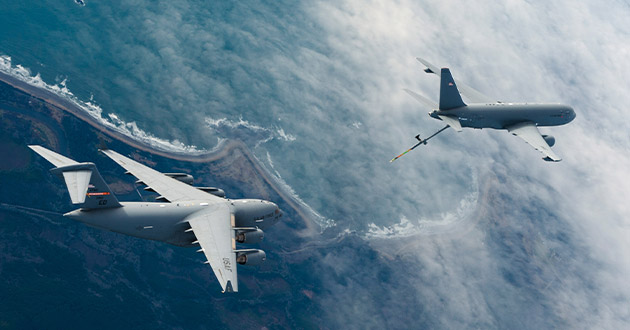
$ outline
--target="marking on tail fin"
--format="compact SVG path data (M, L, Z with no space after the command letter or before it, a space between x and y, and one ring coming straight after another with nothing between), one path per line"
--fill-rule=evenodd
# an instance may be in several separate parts
M51 172L56 175L64 178L73 204L79 204L82 209L109 208L120 207L121 205L101 176L96 167L93 163L78 163L75 165L71 165L53 168Z
M73 204L80 204L81 209L109 208L121 207L121 205L101 176L96 167L92 162L80 163L40 146L34 145L29 145L30 148L51 163L56 166L51 172L64 180Z
M441 82L440 91L439 110L447 110L466 106L461 97L460 93L448 68L441 68Z
M87 193L87 196L103 196L110 195L110 193L108 192L94 192L92 193Z

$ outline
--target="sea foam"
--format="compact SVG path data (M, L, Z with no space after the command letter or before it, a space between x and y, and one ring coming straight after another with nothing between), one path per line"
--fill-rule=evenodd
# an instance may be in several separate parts
M274 126L270 128L259 126L246 120L245 121L241 115L237 120L231 120L227 118L223 118L215 119L210 117L206 117L205 121L208 127L226 138L231 138L238 139L249 145L253 145L256 148L261 145L275 139L276 140L287 142L292 142L297 139L294 135L286 133L282 127Z
M49 84L43 81L39 73L33 75L29 69L18 64L13 66L11 56L0 55L0 71L31 86L48 91L82 110L99 123L112 130L159 150L173 153L200 154L211 152L207 150L198 148L193 145L187 145L177 140L168 140L159 138L140 129L135 122L127 122L121 119L117 114L111 113L104 117L102 108L94 102L93 97L88 101L83 101L77 98L66 86L66 79L57 84ZM232 121L225 118L218 119L206 118L205 122L211 129L228 128L234 130L243 129L249 133L259 137L254 147L274 139L291 142L296 140L295 136L288 134L280 127L265 128L247 121L241 117L238 121ZM303 201L295 191L285 182L277 171L270 171L264 163L254 156L279 187L283 190L324 229L336 225L333 220L325 218ZM226 138L219 138L219 142L213 150L220 148ZM268 156L272 169L273 164Z
M267 164L272 168L267 168L266 164L258 159L254 154L254 156L257 160L265 169L269 173L271 177L277 185L287 193L295 202L299 204L302 209L307 212L311 219L312 219L321 227L322 231L327 228L336 226L336 222L332 219L326 217L322 215L315 210L303 200L300 197L295 191L282 177L278 171L274 168L272 158L271 160L271 156L267 151L266 155L267 159Z
M29 85L35 87L45 90L69 102L73 105L82 110L95 120L104 126L112 130L148 145L158 150L177 153L189 153L198 154L207 153L209 150L200 149L193 145L187 145L177 140L168 140L159 138L140 129L135 122L126 122L114 114L109 114L108 118L104 118L102 108L94 102L92 97L89 102L83 101L76 97L66 86L66 79L57 84L49 84L43 81L39 73L33 75L29 69L17 64L13 66L11 57L6 55L0 55L0 71Z
M473 170L472 181L470 191L461 199L457 208L449 212L445 212L430 218L421 218L414 222L410 220L404 215L400 217L400 222L389 226L379 226L373 223L368 224L368 230L364 237L367 239L384 239L399 238L420 235L432 235L439 234L461 229L465 227L460 225L472 218L472 214L476 209L479 196L479 191L477 175Z

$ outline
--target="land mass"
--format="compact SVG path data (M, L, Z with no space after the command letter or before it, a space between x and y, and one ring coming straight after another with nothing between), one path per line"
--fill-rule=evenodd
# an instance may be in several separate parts
M303 281L308 271L290 270L282 251L294 250L315 235L320 236L320 229L291 197L276 184L243 143L236 141L227 141L211 152L197 154L171 153L159 150L105 126L74 104L54 94L0 73L0 275L0 328L24 328L61 327L69 323L82 328L130 326L120 315L137 314L134 323L144 324L141 328L169 327L202 328L228 327L236 319L240 319L239 327L250 328L262 325L295 325L288 315L302 319L303 307L316 308L300 286L288 284ZM268 230L260 247L267 252L268 262L260 267L239 267L241 292L234 295L223 295L209 266L202 264L203 258L192 250L94 229L60 216L72 208L65 186L49 172L51 165L28 149L28 144L41 144L78 161L94 161L105 179L115 190L120 200L152 200L157 196L136 190L133 178L123 175L125 170L98 153L98 149L102 144L162 171L188 172L195 177L195 185L222 187L229 198L260 198L276 202L285 212L284 220ZM302 307L282 308L260 313L260 309L269 301L286 306L289 301L301 303ZM195 315L189 319L180 316L186 310Z
M55 128L50 119L56 119L59 125L59 120L65 113L73 116L87 124L102 135L100 139L101 144L106 138L113 139L137 150L168 159L212 166L216 163L229 159L238 170L224 168L224 175L228 176L233 175L235 180L241 182L245 179L258 188L256 191L266 196L271 195L266 191L271 190L281 198L286 207L291 208L296 215L303 221L303 225L310 230L315 230L317 225L309 216L307 211L286 191L279 186L276 181L260 164L243 142L235 140L224 140L215 150L194 153L176 152L165 151L127 135L105 125L75 103L47 90L33 86L7 74L0 72L0 81L7 85L1 87L4 91L2 100L5 105L3 112L14 112L20 115L23 119L30 120L34 126L39 128L45 136L42 136L48 146L62 151L66 143L61 138L61 129ZM27 110L20 104L26 97L30 106ZM7 89L9 86L16 90L12 93ZM18 98L17 90L24 93Z
M491 174L480 174L479 195L475 209L461 222L454 223L438 233L370 240L351 230L333 227L321 233L305 211L274 182L244 145L231 140L209 153L199 155L164 152L110 129L65 99L19 81L0 83L0 299L0 328L81 328L190 328L199 329L232 328L423 328L454 327L450 320L460 317L455 306L478 301L456 293L469 284L483 292L481 306L495 312L489 323L483 318L476 326L490 328L529 324L568 327L568 323L539 301L549 291L561 294L566 287L563 280L574 265L576 243L566 233L568 227L537 198L516 201L513 192L521 184L499 165ZM156 196L137 192L133 178L122 175L124 170L97 151L102 144L162 171L188 172L195 176L195 185L222 187L230 198L262 198L274 201L285 211L286 217L268 231L259 247L267 252L267 261L259 267L239 267L239 293L223 294L208 264L193 250L94 229L60 216L73 208L63 183L49 172L51 165L28 149L27 144L42 144L79 161L93 161L121 200L150 199ZM489 265L460 262L472 253L492 261ZM513 309L515 295L522 303ZM463 273L474 274L472 283Z

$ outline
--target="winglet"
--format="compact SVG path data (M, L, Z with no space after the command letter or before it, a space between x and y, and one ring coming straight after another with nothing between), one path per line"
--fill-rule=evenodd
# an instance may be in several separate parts
M448 68L441 68L441 82L440 91L439 110L448 110L452 109L466 106L462 99L458 89L452 76Z

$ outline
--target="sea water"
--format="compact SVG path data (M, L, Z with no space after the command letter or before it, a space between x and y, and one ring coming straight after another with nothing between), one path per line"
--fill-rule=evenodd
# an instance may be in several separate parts
M60 86L80 102L96 107L104 120L168 149L183 152L210 150L227 138L244 141L270 174L305 207L311 210L312 219L324 228L337 226L374 236L416 233L431 224L442 225L459 222L474 208L477 185L474 168L460 161L460 167L435 156L445 153L436 147L450 140L448 136L390 165L389 159L415 143L413 136L421 131L428 133L441 127L426 115L426 110L401 93L404 82L393 74L400 64L392 67L392 77L386 77L388 66L372 67L391 56L409 66L408 70L419 77L423 74L410 53L396 54L396 49L373 52L378 58L371 59L355 55L366 51L353 34L361 31L338 30L326 15L326 3L310 4L288 1L260 2L150 1L86 1L84 7L68 0L33 3L2 1L0 54L10 59L8 66L26 68L31 76L38 75L44 84ZM435 95L438 79L422 76L431 93ZM449 158L461 158L463 153L455 151Z

